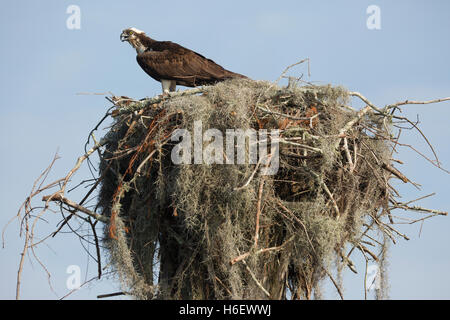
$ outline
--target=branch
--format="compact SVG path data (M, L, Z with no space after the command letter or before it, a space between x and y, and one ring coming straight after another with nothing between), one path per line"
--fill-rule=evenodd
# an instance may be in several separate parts
M382 114L386 114L386 111L384 111L381 109L377 107L372 103L365 97L361 94L358 92L351 92L347 93L351 96L354 96L359 98L371 108L376 111Z
M395 168L388 164L384 163L381 166L383 169L388 171L394 175L405 183L411 182L410 181L408 178Z
M255 255L271 251L280 250L284 247L285 244L291 240L292 239L290 239L280 246L267 248L261 249L257 251L254 253ZM230 265L234 265L236 263L245 259L251 255L253 253L249 252L245 252L247 253L242 254L235 258L230 261Z
M194 95L200 93L202 93L206 91L208 87L207 86L199 87L182 91L172 92L167 95L160 95L150 98L145 99L138 101L133 101L124 106L116 103L112 100L108 100L114 103L118 108L118 109L112 112L112 116L115 117L125 114L131 113L145 108L153 104L159 103L163 101L168 100L172 98L184 96L189 95Z
M438 103L446 101L450 101L450 97L446 97L448 98L437 99L425 101L413 101L407 100L393 104L387 105L382 109L388 111L389 109L396 108L399 106L404 105L422 104L421 105L427 104Z
M434 209L430 209L418 206L410 206L403 204L397 204L392 207L395 208L401 209L414 211L428 213L445 216L449 215L448 214L448 212L436 210Z
M268 298L270 298L270 294L262 285L258 280L255 275L248 266L245 261L246 260L243 260L243 264L244 264L247 270L250 274L252 278L260 289L261 289Z
M106 139L102 139L99 143L95 145L82 156L78 158L75 166L64 179L64 182L62 187L61 188L57 193L59 193L64 194L65 189L68 182L72 176L80 167L83 162L94 152L106 144L109 141Z
M323 152L321 149L317 148L307 145L294 142L288 141L284 139L280 139L279 142L279 143L301 148L307 150L319 153L319 154L323 154Z
M259 236L260 220L261 208L261 204L263 189L264 184L265 180L264 176L262 176L260 181L258 195L258 199L256 211L256 220L255 224L256 224L255 228L255 232L254 247L257 248L258 244Z
M104 223L109 223L109 218L105 216L96 213L70 200L58 193L59 194L55 194L48 196L44 196L42 200L43 201L47 202L52 201L63 203L77 210L86 214L95 219Z

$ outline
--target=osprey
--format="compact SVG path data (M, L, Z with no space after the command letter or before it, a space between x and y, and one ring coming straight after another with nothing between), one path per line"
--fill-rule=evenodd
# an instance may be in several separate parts
M129 28L122 31L120 38L122 42L127 40L137 53L137 62L148 75L162 84L163 93L167 93L170 91L175 91L176 85L181 85L191 87L213 84L220 81L233 78L248 78L242 75L232 72L225 69L213 61L197 53L178 44L168 41L157 41L147 36L144 32L134 28Z

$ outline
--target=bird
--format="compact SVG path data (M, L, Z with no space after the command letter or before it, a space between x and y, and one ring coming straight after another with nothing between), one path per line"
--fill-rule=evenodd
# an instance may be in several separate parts
M168 94L176 90L176 85L180 85L188 87L193 87L205 85L212 85L218 82L234 78L249 79L245 76L225 69L213 61L196 52L170 41L158 41L149 37L142 31L136 28L132 27L122 31L119 39L123 42L127 42L135 49L137 54L136 59L141 68L151 77L157 81L161 82L163 94Z

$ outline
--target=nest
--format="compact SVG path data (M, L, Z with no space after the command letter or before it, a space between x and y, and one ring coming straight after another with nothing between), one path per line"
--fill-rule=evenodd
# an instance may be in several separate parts
M113 100L117 106L114 123L105 138L106 144L101 156L101 185L99 203L102 215L110 218L104 229L106 243L112 265L118 273L126 291L138 299L309 299L315 294L319 297L321 280L329 276L341 295L340 286L330 271L333 264L353 268L352 262L344 252L349 245L378 260L385 247L384 240L374 243L381 254L375 254L361 242L362 235L381 226L380 222L389 215L388 204L393 195L388 182L395 170L391 165L392 144L390 118L369 112L357 111L349 107L349 92L342 87L324 86L290 86L282 88L270 83L245 80L231 80L187 94L160 99L158 103L138 102L123 97ZM172 138L177 129L183 129L191 135L193 142L202 143L204 153L212 140L195 138L195 123L201 123L203 132L211 128L223 133L223 150L226 150L226 131L232 129L247 132L267 133L268 157L251 162L249 157L252 146L250 137L245 144L246 161L239 163L236 158L232 159L214 150L212 163L196 163L193 152L184 156L185 163L175 164L172 157L174 148L181 142ZM278 169L273 175L263 171L278 160Z

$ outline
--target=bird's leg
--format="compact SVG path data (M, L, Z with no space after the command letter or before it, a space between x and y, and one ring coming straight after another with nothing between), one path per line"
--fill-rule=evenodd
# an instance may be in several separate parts
M162 91L163 91L161 96L163 97L167 97L170 96L170 92L175 90L172 90L173 86L173 84L174 82L176 87L176 82L172 80L161 80L162 87Z
M169 90L169 92L175 92L176 90L176 82L175 80L171 80Z

